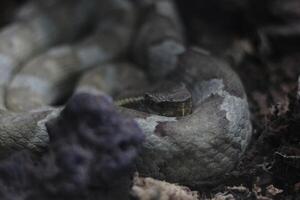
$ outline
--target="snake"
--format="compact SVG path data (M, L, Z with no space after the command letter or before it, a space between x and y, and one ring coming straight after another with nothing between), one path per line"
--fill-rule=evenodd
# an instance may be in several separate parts
M173 1L163 0L141 1L143 5L136 5L135 1L126 0L92 1L87 6L83 0L77 0L72 6L53 0L53 5L59 4L61 9L52 12L48 15L41 11L43 6L25 5L18 14L23 20L16 19L16 23L3 28L0 32L0 86L1 90L0 143L0 156L5 157L16 151L24 149L40 152L47 147L49 140L46 123L59 116L64 104L58 103L70 94L83 93L111 96L120 114L133 118L147 136L136 165L139 173L144 176L148 176L177 183L193 186L215 179L232 170L245 151L251 139L252 129L246 93L240 79L227 62L198 47L192 47L186 44L183 27ZM70 41L66 35L77 36L76 30L84 29L84 24L93 20L97 14L94 31L83 39ZM60 17L72 19L84 4L84 12L78 17L80 23L67 23L66 28ZM103 3L102 12L97 12L96 6L99 2ZM13 48L6 49L9 45L14 44ZM37 36L44 39L36 40ZM68 12L61 12L68 8ZM132 55L133 59L126 59Z

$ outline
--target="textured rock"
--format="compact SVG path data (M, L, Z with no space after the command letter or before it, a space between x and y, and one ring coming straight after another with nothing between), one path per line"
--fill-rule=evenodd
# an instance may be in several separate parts
M0 198L4 200L13 200L17 199L22 200L46 200L55 199L59 200L68 199L78 200L87 199L103 199L107 200L128 199L134 170L133 165L141 144L144 138L142 132L133 120L120 116L115 109L110 99L105 96L99 96L82 93L72 97L59 116L47 122L47 127L50 137L49 149L40 160L34 161L31 157L28 151L14 155L7 160L0 163Z
M197 192L192 191L188 188L186 187L180 186L162 181L157 180L150 178L135 177L134 180L134 185L132 189L133 196L140 200L171 200L169 199L176 200L198 200L198 196Z

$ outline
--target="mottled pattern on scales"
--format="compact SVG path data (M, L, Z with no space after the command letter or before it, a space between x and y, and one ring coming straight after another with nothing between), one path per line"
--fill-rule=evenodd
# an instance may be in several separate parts
M115 106L119 113L129 118L133 118L145 134L146 138L136 164L138 172L142 175L187 185L195 186L213 181L233 168L243 154L250 140L252 133L248 104L244 89L239 78L226 61L215 57L205 50L187 45L185 31L173 0L74 0L50 0L43 3L38 1L28 1L16 14L15 21L0 30L0 152L3 157L22 149L28 149L34 152L42 152L53 139L46 126L49 121L63 118L64 100L72 95L84 94L105 96L114 100L127 98L127 102L121 102L120 105L136 102L140 104L127 107Z

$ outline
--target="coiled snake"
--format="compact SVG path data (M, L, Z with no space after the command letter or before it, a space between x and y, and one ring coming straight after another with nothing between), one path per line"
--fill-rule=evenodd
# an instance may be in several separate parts
M151 88L148 79L152 83L159 83L155 90L147 90L146 94L135 98L126 98L118 102L128 108L119 107L120 112L134 118L146 135L146 141L136 167L141 174L187 185L196 185L215 178L232 169L245 150L251 137L250 113L244 89L238 77L225 62L198 48L186 48L183 31L172 0L155 0L137 5L133 1L117 0L100 1L90 0L88 4L84 0L68 1L55 1L49 6L60 7L49 13L43 12L43 6L28 4L19 12L19 16L13 24L3 28L0 34L0 66L1 100L0 137L1 155L5 156L14 151L26 148L39 151L47 145L49 139L45 123L58 116L61 108L51 106L70 93L79 76L84 72L73 92L85 92L94 95L111 95L115 97L136 97L136 89ZM92 21L98 15L96 32L82 41L58 46L46 51L45 50L76 35L88 21ZM144 67L146 73L123 59L131 48L137 64ZM66 22L74 17L80 21L75 24ZM142 23L137 20L141 15ZM131 36L137 34L136 38ZM147 12L143 12L145 7Z

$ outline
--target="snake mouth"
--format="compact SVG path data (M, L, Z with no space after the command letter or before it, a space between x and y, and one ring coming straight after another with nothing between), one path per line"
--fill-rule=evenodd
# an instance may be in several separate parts
M171 102L167 101L163 102L153 102L149 100L148 101L146 97L147 111L150 113L168 117L181 117L186 116L192 113L192 102L191 98L185 100L180 102Z

